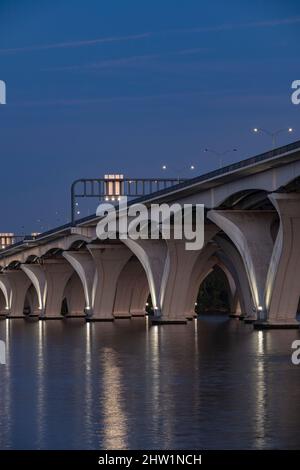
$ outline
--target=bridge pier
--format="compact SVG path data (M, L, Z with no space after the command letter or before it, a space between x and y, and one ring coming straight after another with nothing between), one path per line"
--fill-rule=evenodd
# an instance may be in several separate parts
M274 220L274 213L270 211L227 210L212 210L207 213L210 220L217 224L228 236L237 248L243 260L254 303L254 309L255 319L259 318L266 310L265 299L265 288L268 270L273 250L273 241L271 235L271 225Z
M265 320L256 322L255 328L299 328L299 323L296 318L297 310L300 294L300 194L294 193L273 193L269 197L277 210L280 218L280 224L270 264L266 286L266 295L267 317Z
M25 264L21 265L22 270L26 273L36 289L38 300L38 311L40 319L63 319L61 312L62 303L64 290L68 280L72 273L72 268L67 262L55 260L45 260L43 264L33 264L29 265Z
M93 306L93 313L89 320L92 321L111 321L115 318L113 314L114 305L117 289L117 284L120 273L132 255L131 251L123 245L88 245L87 247L90 252L95 263L95 276L94 283Z
M167 240L167 258L165 264L162 282L162 288L163 296L161 300L162 308L162 315L160 319L155 320L156 323L166 324L167 323L186 323L185 305L186 295L191 278L193 267L199 255L199 251L188 251L185 247L185 240Z
M211 243L206 246L200 253L193 267L191 275L190 280L185 298L185 305L184 309L185 315L188 320L195 318L195 305L201 284L205 278L210 272L218 261L216 257L214 256L218 249L216 244Z
M133 289L131 300L130 309L130 313L131 317L144 317L146 314L146 306L147 300L149 296L149 288L147 279L144 272L143 272L141 276L137 279Z
M127 239L122 239L122 241L132 252L139 260L144 269L148 282L148 291L150 291L154 312L154 319L161 317L162 313L162 300L163 296L162 289L162 283L167 253L167 246L165 240L155 240L151 239L147 240L143 239L133 240L129 238ZM138 303L138 294L134 301Z
M65 317L68 318L75 318L86 317L85 310L85 298L83 290L82 283L75 270L68 280L63 295L67 303L67 307L68 311Z
M132 303L134 299L137 303L137 307L136 308L138 316L141 314L145 315L145 305L149 290L146 276L143 268L137 258L129 261L121 272L118 279L116 295L114 306L113 314L115 318L129 318L136 315L132 309ZM146 285L146 293L141 305L138 298L143 295L144 290Z
M11 302L12 290L9 281L5 275L6 274L1 274L0 277L0 288L3 294L3 298L4 302L1 306L0 316L5 316L5 317L9 314L11 306Z
M235 247L230 241L219 235L214 238L221 250L221 251L218 255L229 267L235 278L238 291L238 296L240 304L240 310L239 315L235 315L247 322L252 322L256 320L256 314L254 311L254 303L251 292L244 263L239 253Z
M29 287L31 282L27 275L21 270L6 270L4 275L7 279L9 283L11 290L11 299L10 308L8 311L8 318L24 318L24 308L25 298Z
M64 251L63 254L64 258L68 261L78 275L81 281L84 293L85 301L85 312L87 319L92 317L93 313L93 289L95 273L95 268L93 259L89 252L83 251Z

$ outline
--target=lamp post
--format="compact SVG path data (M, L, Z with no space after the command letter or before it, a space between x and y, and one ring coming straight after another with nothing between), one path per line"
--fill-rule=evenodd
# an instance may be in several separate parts
M180 176L179 175L187 171L187 170L192 171L196 170L195 169L195 166L192 164L188 166L190 167L179 168L175 168L166 164L163 164L161 168L164 171L170 170L176 172L178 176L178 181L180 180Z
M284 132L292 133L293 132L293 128L289 127L290 128L284 128L277 130L273 132L263 128L253 128L253 132L256 133L263 133L271 137L272 141L272 148L274 149L276 146L276 142L278 135Z
M213 154L217 156L219 159L219 167L222 168L223 166L223 159L224 155L225 155L232 152L236 152L237 150L236 148L230 149L228 149L224 151L220 152L213 149L207 148L206 149L205 147L204 152L208 152Z

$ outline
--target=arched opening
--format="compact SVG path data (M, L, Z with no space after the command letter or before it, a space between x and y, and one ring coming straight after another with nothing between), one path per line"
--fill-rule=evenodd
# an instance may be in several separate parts
M67 283L64 290L62 303L61 308L61 314L64 316L75 316L84 315L85 305L85 298L82 283L77 273L74 271Z
M67 298L65 297L64 296L62 303L61 311L61 315L64 316L68 315L69 311Z
M38 303L38 298L35 287L34 287L32 283L29 287L25 296L24 307L23 312L25 316L36 316L39 314Z
M140 316L144 316L146 312L147 304L149 304L147 300L149 296L149 287L147 278L143 267L136 256L132 256L127 262L119 275L114 303L113 315L117 318L123 317Z
M0 315L5 315L7 313L6 310L6 300L4 294L0 288Z
M227 278L224 272L220 267L216 265L202 282L199 290L195 307L196 314L207 313L229 313L230 311L232 302L230 288Z

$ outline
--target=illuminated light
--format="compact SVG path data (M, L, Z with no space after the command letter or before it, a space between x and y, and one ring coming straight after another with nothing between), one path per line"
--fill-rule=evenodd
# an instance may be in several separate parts
M145 305L147 306L145 307L149 306L149 304L147 301Z
M105 201L109 201L109 198L107 197L105 197Z
M89 310L92 308L89 306L88 306L84 309Z
M254 128L253 130L256 134L258 132L258 128Z
M195 169L195 166L193 165L191 165L190 169L193 170Z
M5 310L9 310L9 307L7 306L6 305Z
M195 302L195 306L199 305L197 304L199 303Z
M81 214L80 213L80 211L77 211L77 215Z
M77 201L75 204L77 207L79 205Z
M288 132L292 133L290 132L293 132L293 128L289 128L288 131Z
M113 201L116 199L113 197L110 199Z
M166 170L167 168L166 164L165 166L164 164L162 167L163 170Z
M262 306L258 306L258 311L262 311L263 309L263 307Z
M156 306L154 306L154 310L158 310L160 309Z

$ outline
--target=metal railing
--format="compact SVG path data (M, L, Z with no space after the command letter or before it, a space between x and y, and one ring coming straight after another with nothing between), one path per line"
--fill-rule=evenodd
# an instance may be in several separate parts
M71 222L74 226L76 219L76 202L77 198L97 198L99 202L104 200L111 201L117 201L120 197L125 196L129 198L134 198L144 196L158 191L167 189L174 185L186 181L185 179L175 178L168 179L156 178L137 179L131 178L114 179L106 178L86 178L84 179L79 179L73 182L71 188Z

